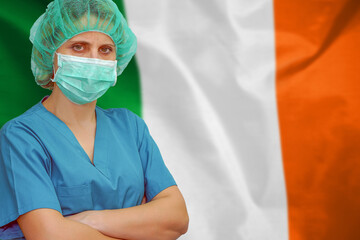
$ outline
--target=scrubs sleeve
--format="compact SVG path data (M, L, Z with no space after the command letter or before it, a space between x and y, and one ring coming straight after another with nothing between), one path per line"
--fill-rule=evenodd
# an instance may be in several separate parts
M154 140L150 134L148 128L145 123L142 119L136 116L137 118L138 140L139 138L138 144L139 152L141 159L143 167L145 179L145 192L147 201L151 201L156 195L165 189L176 184L174 179L165 164L162 157L158 147Z
M10 230L16 219L21 215L35 209L44 208L48 208L56 210L61 213L61 208L53 185L49 175L51 170L50 158L47 154L43 145L34 132L23 124L14 122L6 124L1 130L0 135L0 193L1 191L0 204L1 208L0 215L0 233L5 234L7 228Z

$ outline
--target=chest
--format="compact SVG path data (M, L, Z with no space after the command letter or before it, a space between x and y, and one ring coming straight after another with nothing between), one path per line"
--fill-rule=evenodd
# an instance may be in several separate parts
M87 210L96 210L120 208L135 206L141 203L144 193L144 173L142 164L136 143L129 134L112 131L106 131L103 127L94 133L90 134L73 132L73 136L67 137L58 136L51 140L46 141L46 147L52 162L50 171L52 180L64 215L66 215Z
M87 155L91 163L93 163L94 155L95 138L96 134L96 127L94 126L89 129L81 130L83 129L77 130L79 129L71 129L77 141Z

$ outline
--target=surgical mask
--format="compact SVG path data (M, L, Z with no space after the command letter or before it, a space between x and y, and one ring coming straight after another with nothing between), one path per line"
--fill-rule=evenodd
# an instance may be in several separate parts
M58 69L52 81L57 83L57 85L65 96L71 101L77 104L83 104L91 102L99 98L112 86L116 85L117 76L116 69L117 65L117 61L102 60L100 59L78 57L56 53L58 56Z

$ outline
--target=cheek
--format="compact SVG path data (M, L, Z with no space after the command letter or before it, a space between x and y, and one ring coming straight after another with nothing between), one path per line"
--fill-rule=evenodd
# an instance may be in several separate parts
M111 60L116 60L116 56L117 57L115 50L113 53L113 57L112 55L113 59Z
M112 53L104 56L103 54L103 59L106 60L112 60L112 61L116 60L116 53Z
M116 53L116 49L113 48L111 52L107 55L107 59L105 60L116 60L117 54Z

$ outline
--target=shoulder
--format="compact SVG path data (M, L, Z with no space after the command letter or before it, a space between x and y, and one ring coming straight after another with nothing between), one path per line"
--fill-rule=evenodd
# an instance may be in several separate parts
M132 125L136 127L140 127L145 124L144 120L136 114L128 109L124 108L117 108L103 109L99 107L96 108L107 116L106 117L115 122L124 124L124 123Z
M29 137L34 138L36 135L34 128L39 125L37 121L41 120L39 116L35 113L38 111L38 107L39 106L35 105L24 113L15 118L12 119L7 122L1 127L0 132L0 141L3 141L5 139L12 140L10 139L19 138L26 139Z
M130 131L133 136L137 139L137 142L141 141L145 132L147 131L147 126L144 120L136 114L129 110L125 108L119 108L103 109L97 106L97 110L101 111L106 117L109 122L107 123L110 124L115 125L118 127L123 127L127 129L127 131Z
M100 107L95 107L109 117L116 118L131 118L132 120L137 118L141 118L139 116L128 109L124 108L114 108L104 109Z
M35 105L26 111L22 114L10 120L4 124L1 128L1 132L5 131L5 132L17 126L21 126L31 125L31 123L34 123L34 118L38 118L39 116L35 113L41 110L39 106L39 104L37 104Z

